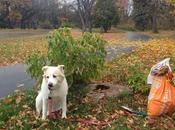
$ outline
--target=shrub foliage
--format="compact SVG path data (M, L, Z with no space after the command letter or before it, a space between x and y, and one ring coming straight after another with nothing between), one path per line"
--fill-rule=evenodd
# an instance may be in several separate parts
M49 33L47 37L48 41L48 50L46 55L31 54L26 61L26 62L28 66L28 71L31 75L32 77L37 78L41 76L42 74L41 68L45 65L50 65L55 66L59 64L61 64L65 65L65 72L70 81L70 79L74 82L83 81L87 81L91 79L91 78L95 78L98 74L98 73L103 66L105 60L106 52L104 47L106 42L99 36L94 34L88 33L84 33L79 37L81 38L75 39L71 34L71 30L67 28L60 28Z

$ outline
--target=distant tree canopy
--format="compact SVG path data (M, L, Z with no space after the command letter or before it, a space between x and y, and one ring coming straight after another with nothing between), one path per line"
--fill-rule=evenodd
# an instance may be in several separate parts
M149 14L149 4L150 0L133 0L134 3L133 8L134 6L133 15L133 19L135 23L135 27L138 29L143 31L148 25L149 22L148 22L151 16Z
M151 29L155 32L158 32L158 29L175 29L175 0L69 0L71 1L65 0L0 0L0 28L21 28L25 29L26 28L48 28L69 27L80 27L83 31L87 31L91 32L93 27L100 27L105 33L113 26L120 24L132 26L134 24L136 29L143 30Z
M113 0L105 1L107 0L74 0L67 2L69 1L63 0L1 0L0 3L0 28L35 28L57 28L61 26L71 27L74 26L81 27L83 31L87 31L91 32L93 26L93 21L96 21L94 22L96 26L97 27L102 27L106 32L109 28L110 30L111 25L116 25L117 21L118 21L117 8L115 5L115 1ZM94 14L94 16L91 15Z
M57 27L59 25L58 16L58 4L57 0L1 0L0 3L0 27L9 28L19 27L24 28L35 28L39 27L48 28L47 26L53 27Z
M102 28L104 32L106 32L110 29L112 25L117 25L117 24L119 20L118 14L115 2L114 0L97 0L97 2L94 8L93 15L94 19L94 23L96 27L98 27Z
M172 28L171 29L175 27L175 18L173 14L173 12L175 8L173 5L169 4L165 1L161 0L133 0L133 5L134 9L132 14L133 20L135 23L135 27L140 30L144 31L146 29L152 29L153 32L158 32L158 28L168 29Z

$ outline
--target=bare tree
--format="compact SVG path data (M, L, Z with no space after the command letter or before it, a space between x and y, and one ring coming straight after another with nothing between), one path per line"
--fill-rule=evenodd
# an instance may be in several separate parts
M131 13L133 9L132 10L133 6L133 3L132 2L134 1L130 0L114 0L116 1L116 5L117 7L120 20L121 23L126 22L131 14Z
M92 12L92 9L94 5L96 0L76 0L77 11L78 11L81 21L82 25L82 29L83 31L87 31L92 32L92 14L91 16Z

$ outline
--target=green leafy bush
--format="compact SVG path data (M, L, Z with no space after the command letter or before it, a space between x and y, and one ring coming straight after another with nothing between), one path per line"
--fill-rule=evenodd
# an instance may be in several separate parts
M135 64L131 65L132 64L126 64L122 62L124 57L119 57L122 59L115 60L115 64L116 66L110 70L112 75L111 77L113 77L113 82L120 84L127 85L131 88L133 92L141 92L143 93L148 92L149 88L146 83L147 79L147 73L143 72L141 67L139 66L143 66L139 63Z
M147 76L148 75L146 75L140 70L139 66L136 65L134 66L129 67L129 74L127 78L128 85L132 88L134 92L137 91L143 92L147 92L148 90L147 83L146 85Z
M30 74L32 77L37 78L38 78L38 76L42 74L42 69L41 68L43 67L40 67L46 65L47 60L45 59L47 59L46 56L42 55L39 55L35 53L32 53L28 58L26 61L26 64L28 64L28 70L27 70Z
M63 27L72 28L74 27L74 24L68 21L62 21L61 25L62 29Z
M103 66L105 60L104 59L106 55L106 52L104 48L106 41L105 41L98 36L94 34L88 33L83 33L81 37L78 39L74 39L72 35L71 34L71 30L67 28L60 28L49 33L47 37L48 41L48 51L46 56L42 55L42 56L35 54L31 54L33 55L29 56L26 62L28 66L28 72L33 76L31 77L37 78L41 76L42 74L41 68L45 65L56 65L61 64L65 65L65 72L69 80L71 79L73 82L82 81L87 81L92 78L95 78L98 74L98 73Z

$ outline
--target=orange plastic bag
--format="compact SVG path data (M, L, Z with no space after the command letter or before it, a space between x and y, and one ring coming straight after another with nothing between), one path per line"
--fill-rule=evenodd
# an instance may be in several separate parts
M157 77L159 76L154 76L153 81L148 99L148 107L147 112L148 116L152 117L159 116L163 114L167 114L171 115L175 110L175 88L170 82L167 76Z

